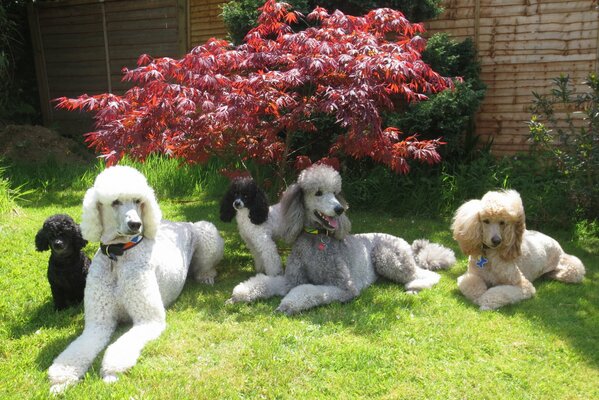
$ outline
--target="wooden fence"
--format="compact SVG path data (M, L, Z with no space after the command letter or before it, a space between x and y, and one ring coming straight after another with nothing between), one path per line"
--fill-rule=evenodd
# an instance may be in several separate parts
M138 56L145 53L155 56L179 57L187 51L187 6L185 0L105 0L67 0L49 2L39 1L30 5L29 18L34 49L44 124L59 127L62 133L75 135L90 131L93 123L88 113L76 113L55 109L52 99L62 96L74 97L86 93L90 95L107 92L122 93L129 85L121 80L123 67L135 67Z
M445 12L438 19L425 23L429 34L436 32L446 32L459 40L470 36L475 42L482 68L481 77L488 87L485 99L476 119L476 132L485 140L493 140L493 152L498 155L510 154L528 149L529 132L526 123L531 117L530 107L533 98L532 92L549 93L553 79L561 74L569 74L579 90L583 88L582 82L589 73L599 70L599 13L596 0L576 1L550 0L446 0L444 4Z
M484 140L493 140L493 151L499 155L528 150L528 129L532 92L547 93L551 86L551 79L562 74L569 74L580 89L588 72L599 70L599 13L596 0L573 1L553 0L447 0L443 3L446 10L439 18L425 23L429 33L447 32L456 39L474 38L482 68L482 79L488 86L487 94L476 120L476 132ZM156 56L178 57L211 37L225 37L226 33L221 17L222 0L62 0L35 2L30 8L30 20L45 124L59 124L61 131L77 134L91 130L91 120L79 114L54 109L50 99L62 96L76 96L84 93L93 94L109 91L120 93L127 87L121 80L121 67L133 67L139 55L145 53Z

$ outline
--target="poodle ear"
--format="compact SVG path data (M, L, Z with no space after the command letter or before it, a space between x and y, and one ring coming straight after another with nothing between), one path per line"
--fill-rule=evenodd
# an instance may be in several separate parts
M458 243L464 254L476 256L482 254L482 228L480 222L479 214L482 202L479 200L470 200L459 207L454 216L451 228L453 232L453 237Z
M80 225L82 236L85 240L92 242L99 242L100 240L103 229L103 224L100 211L101 205L98 200L96 189L93 187L88 189L83 200L82 221Z
M282 235L283 239L288 243L292 243L299 235L303 229L305 214L303 200L303 192L300 186L296 183L287 188L283 194L280 201L281 205L281 211L283 224L285 229Z
M507 224L506 228L503 233L503 240L501 256L504 260L513 260L521 255L521 247L522 239L525 229L525 224L523 220L519 220L512 223Z
M88 241L83 238L82 235L79 225L75 224L73 228L72 240L75 247L79 250L83 248L87 245Z
M221 221L226 222L231 222L235 215L236 211L233 206L234 197L234 193L231 185L222 199L220 205L220 217Z
M339 225L335 231L334 236L337 239L342 240L350 233L351 229L351 223L349 218L344 214L342 214L339 218L338 216L338 221Z
M506 260L513 260L521 255L521 246L524 233L526 229L524 208L519 194L513 190L509 190L504 193L509 201L510 218L511 217L513 221L507 223L503 233L503 241L501 257Z
M250 208L249 217L251 222L256 225L259 225L263 223L267 220L269 211L269 206L267 198L265 193L262 189L255 185L255 194L252 205Z
M37 233L35 237L35 243L37 252L38 251L44 251L49 250L49 242L46 233L46 232L43 227Z
M150 239L154 239L157 233L162 218L162 214L156 198L153 189L148 186L146 189L145 197L142 201L142 212L143 232L143 236Z
M338 217L338 221L339 225L335 231L334 237L337 239L342 240L351 232L351 222L349 218L345 213ZM349 205L342 193L340 193L335 196L340 203L346 211L349 207Z

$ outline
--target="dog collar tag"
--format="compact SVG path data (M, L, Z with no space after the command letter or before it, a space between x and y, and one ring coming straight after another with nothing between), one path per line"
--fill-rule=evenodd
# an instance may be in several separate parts
M323 251L326 250L327 246L330 241L330 238L327 236L320 236L320 242L318 245L318 249L319 251ZM325 239L326 237L326 241Z
M488 259L486 257L482 256L480 256L480 257L476 263L477 266L482 269L483 267L484 269L485 264L488 263Z

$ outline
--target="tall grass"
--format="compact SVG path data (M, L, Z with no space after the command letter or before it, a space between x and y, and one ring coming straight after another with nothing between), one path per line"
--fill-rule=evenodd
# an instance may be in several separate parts
M17 206L17 202L23 202L27 201L27 197L35 191L31 189L24 189L24 185L14 186L6 176L7 167L0 166L0 214L4 214L14 210Z

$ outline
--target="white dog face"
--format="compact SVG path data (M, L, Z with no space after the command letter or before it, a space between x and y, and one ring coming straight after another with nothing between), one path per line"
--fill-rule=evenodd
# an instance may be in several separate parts
M98 206L102 217L103 229L101 241L105 243L113 240L118 237L123 237L128 238L140 234L143 230L142 214L143 210L143 203L140 199L134 198L118 198L109 203L99 203Z
M328 231L335 231L339 226L339 217L346 211L346 206L339 199L339 194L319 189L313 191L304 192L304 203L306 211L306 225L325 229Z

